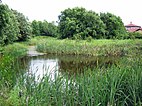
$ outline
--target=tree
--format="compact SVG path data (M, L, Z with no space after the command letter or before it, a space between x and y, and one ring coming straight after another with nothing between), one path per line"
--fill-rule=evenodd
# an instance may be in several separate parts
M0 44L2 45L10 43L12 43L16 40L18 39L19 30L18 25L17 19L16 18L12 11L11 11L7 5L0 4Z
M29 39L32 34L32 31L30 23L29 23L27 18L21 13L17 12L19 11L13 10L12 10L15 15L18 22L18 26L20 30L18 37L19 42L20 41L24 41L28 39L28 37Z
M38 21L34 20L32 23L33 34L37 36L41 35L42 36L47 36L56 37L57 35L57 26L52 22L53 23L48 23L45 19L42 23L42 21Z
M125 38L126 35L127 37L127 33L121 18L114 15L110 13L100 13L100 17L102 21L103 21L106 26L106 31L105 35L107 39L117 38L121 39L119 38Z
M34 21L33 20L31 24L32 30L32 34L36 36L39 36L40 34L39 22L35 20Z
M54 22L50 22L52 23L48 23L48 36L57 37L58 35L57 31L58 29Z
M59 28L60 38L75 38L73 37L78 38L85 39L90 36L93 38L102 38L104 36L105 32L105 26L103 22L100 18L98 14L92 11L88 11L84 8L80 8L76 7L77 8L69 9L71 8L66 9L60 13L62 14L60 15L59 16L59 26L58 26Z

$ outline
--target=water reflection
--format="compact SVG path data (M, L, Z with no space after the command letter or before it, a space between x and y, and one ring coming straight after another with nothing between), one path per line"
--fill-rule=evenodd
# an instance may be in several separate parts
M66 56L48 55L39 55L41 56L26 57L21 60L25 62L21 62L24 63L26 63L26 75L31 76L35 76L35 81L39 81L46 75L50 76L50 79L53 80L55 79L55 76L60 74L60 75L67 72L70 74L74 74L75 73L85 71L83 70L87 68L94 69L100 67L108 67L112 65L113 64L118 64L120 57L92 57L78 56L64 55Z
M53 80L54 80L55 74L58 74L58 70L59 68L58 63L58 59L45 59L47 58L43 59L35 58L34 60L34 58L30 60L29 64L29 68L27 73L25 73L29 76L34 76L35 77L35 81L40 81L45 75L50 76L50 79Z

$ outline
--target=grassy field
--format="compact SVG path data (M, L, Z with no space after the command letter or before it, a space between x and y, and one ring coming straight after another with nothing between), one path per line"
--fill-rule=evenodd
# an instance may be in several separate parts
M89 41L85 40L68 40L70 39L59 40L55 38L45 37L36 37L26 42L17 43L0 48L4 56L0 60L0 106L142 106L142 61L142 40L104 40L106 39L100 40L93 40ZM67 73L56 75L54 81L48 76L43 77L40 83L35 83L35 76L28 77L21 73L17 71L23 67L16 67L19 62L17 59L25 56L27 52L27 47L30 45L35 45L38 51L42 52L58 54L65 55L63 54L74 55L101 56L125 56L121 61L121 65L115 65L115 64L110 67L104 67L91 69L87 68L83 70L83 73L80 73L71 75Z
M61 54L78 55L96 56L119 56L130 55L134 55L138 53L139 52L141 52L142 48L142 40L137 39L135 40L130 39L126 40L108 40L104 39L100 40L92 40L88 42L87 40L71 40L67 39L61 40L54 38L46 37L37 37L33 39L28 43L31 45L36 45L37 47L37 51L42 52L48 53Z

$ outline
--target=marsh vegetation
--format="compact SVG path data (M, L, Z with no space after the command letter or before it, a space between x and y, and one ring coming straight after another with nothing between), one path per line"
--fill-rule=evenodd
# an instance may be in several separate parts
M110 13L101 13L99 14L93 11L89 11L84 8L77 7L70 9L70 8L63 10L59 16L58 26L54 22L40 21L35 21L29 22L27 18L23 14L11 9L5 4L0 3L0 106L141 106L142 104L142 39L142 35L139 33L128 33L125 28L123 23L120 17Z
M76 105L83 106L87 105L94 106L104 105L129 106L131 105L138 106L142 105L141 99L142 97L142 72L141 47L141 40L117 40L117 44L115 40L93 40L90 42L84 41L64 40L60 40L53 38L38 37L26 42L22 43L18 44L18 43L3 48L4 54L1 58L0 65L2 74L0 74L1 78L0 103L2 105L31 105L29 106L38 105L58 105L63 106L61 105L71 106ZM46 55L34 56L26 56L27 50L28 45L35 45L38 51L46 52ZM123 55L115 55L113 54L119 51L123 51ZM85 53L81 48L85 48L83 47L87 46ZM95 49L100 48L99 52ZM107 55L109 51L111 54ZM102 55L95 55L100 54Z

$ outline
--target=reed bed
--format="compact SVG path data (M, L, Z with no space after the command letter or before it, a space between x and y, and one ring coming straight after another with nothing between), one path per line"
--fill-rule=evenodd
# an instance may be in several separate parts
M94 70L88 69L86 69L81 73L70 75L67 73L65 73L61 75L55 74L55 80L51 80L50 75L46 75L41 79L40 83L35 82L35 78L34 75L30 77L20 76L16 85L11 90L7 99L7 103L13 106L19 105L26 106L80 106L141 106L142 104L142 73L141 68L142 70L142 65L141 58L134 59L132 58L128 60L122 60L122 64L121 67L116 65L112 65L111 67L105 68L105 67L93 69ZM124 63L126 64L128 65L124 65Z
M120 56L126 55L128 56L123 58L119 64L113 64L108 67L103 67L86 68L80 73L76 73L72 74L68 73L68 71L55 74L55 78L53 81L50 76L51 75L46 75L38 82L35 81L35 75L26 76L22 70L21 72L21 67L17 67L16 64L20 64L17 58L22 57L26 54L26 47L22 45L17 44L11 45L6 48L1 49L3 55L0 61L0 106L142 106L142 58L141 54L142 46L142 40L92 40L91 42L83 41L84 40L79 41L64 39L66 40L60 40L53 38L44 38L44 42L39 37L36 42L36 38L28 44L37 44L37 50L43 52L61 54L84 55L94 56L99 55L111 56L115 54Z
M141 47L142 40L108 40L105 39L101 40L92 40L91 42L87 42L87 40L68 40L70 39L59 40L55 38L44 38L44 43L41 39L41 42L39 41L36 46L37 46L37 51L47 53L56 54L60 54L77 55L95 56L120 56L129 55L133 55L142 50L142 45Z

